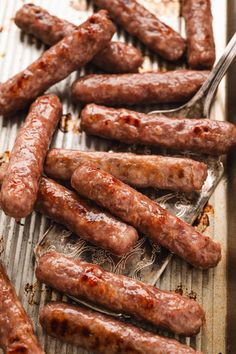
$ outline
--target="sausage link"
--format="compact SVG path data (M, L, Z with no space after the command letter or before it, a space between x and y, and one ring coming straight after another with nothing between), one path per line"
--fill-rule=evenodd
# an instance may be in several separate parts
M75 193L52 180L42 176L39 188L35 209L55 221L63 225L82 238L115 254L120 256L130 251L138 240L138 234L134 228L118 220L108 213L105 212L94 206L89 202L80 197ZM7 169L7 164L5 163L0 166L0 186Z
M39 181L43 170L43 165L50 142L62 112L62 108L61 103L58 97L54 95L46 95L40 97L32 104L24 124L17 135L11 155L7 171L2 185L1 196L1 202L2 208L6 214L18 219L29 215L32 211L37 197Z
M100 8L106 9L115 21L121 25L127 32L136 37L151 50L168 60L174 61L179 59L182 57L185 50L185 40L174 30L162 22L153 14L135 0L93 0L93 3L97 5Z
M73 192L51 180L46 178L42 178L39 191L36 205L36 209L55 221L65 226L79 236L88 241L96 245L108 250L114 254L121 256L131 250L138 239L138 234L134 228L116 219L111 215L91 205L89 202L78 196Z
M183 0L182 5L182 9L183 15L185 19L186 24L187 40L188 47L187 52L188 64L193 68L210 68L214 65L215 59L215 47L212 24L211 1L209 0Z
M77 26L65 20L52 15L46 10L39 6L29 3L31 4L25 4L17 11L14 19L15 23L19 28L25 32L34 36L45 44L50 46L54 45L60 41L65 37L69 35L77 29Z
M77 345L85 349L90 350L94 353L109 354L195 354L201 354L193 349L174 340L156 335L140 329L130 324L119 321L100 313L95 312L83 307L70 305L63 303L52 302L48 304L40 310L40 322L47 334L66 342Z
M77 28L76 25L52 15L49 12L42 8L33 4L25 4L16 12L15 21L16 25L25 32L33 35L44 43L51 46L57 43L64 37L71 34ZM92 62L101 69L107 72L114 73L137 72L139 67L142 65L144 60L140 51L131 45L127 45L126 43L118 42L110 42L93 58Z
M99 205L107 209L122 220L132 225L148 237L154 242L159 244L185 260L194 266L205 269L216 266L221 258L221 246L208 237L198 232L190 225L178 218L144 195L127 185L117 179L90 162L83 161L74 172L71 179L71 183L74 189L78 191L81 195L94 201Z
M126 183L134 186L140 188L150 187L188 192L201 189L207 176L207 165L203 163L186 158L178 158L165 156L145 155L137 155L130 153L119 153L99 152L95 151L89 152L75 150L57 149L53 149L49 151L46 159L44 168L47 175L53 178L63 180L70 180L72 174L77 167L79 162L83 159L94 163L99 167Z
M143 63L144 59L140 50L129 44L121 42L110 42L105 48L94 57L92 62L98 67L104 71L110 73L115 73L119 74L126 73L133 73L138 72L139 67L141 67Z
M106 11L101 11L92 16L74 31L52 47L43 53L41 57L30 65L23 71L13 77L4 83L0 84L0 115L5 115L10 114L20 109L22 109L50 87L68 76L72 72L83 66L93 58L110 40L115 32L115 28L111 21L107 17Z
M175 70L176 71L159 72L155 72L113 75L99 74L93 74L82 77L75 81L72 85L71 91L73 100L80 103L93 103L102 104L110 106L135 105L142 104L146 105L149 104L177 102L184 102L191 98L200 88L209 75L209 71Z
M156 115L149 115L125 109L116 109L100 106L93 104L89 104L83 110L81 114L81 127L86 133L102 137L107 139L111 139L130 144L140 144L158 146L177 150L201 152L207 154L218 155L225 154L236 145L236 127L232 124L228 122L205 119L175 118Z
M33 328L31 321L27 315L22 305L18 299L15 291L6 273L2 264L0 262L0 347L3 348L6 354L16 354L20 353L31 354L45 354L40 345L34 333Z
M79 299L83 299L102 306L116 312L121 312L149 322L159 327L167 329L175 333L187 335L197 334L204 321L204 312L200 305L193 300L187 298L175 293L160 290L152 286L128 277L104 271L100 266L93 264L87 263L79 259L75 260L64 255L54 252L50 252L40 257L36 271L36 275L38 280L66 294Z

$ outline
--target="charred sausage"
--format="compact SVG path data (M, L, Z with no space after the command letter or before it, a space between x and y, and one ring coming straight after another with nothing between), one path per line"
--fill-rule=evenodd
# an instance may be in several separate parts
M77 27L73 24L67 21L51 15L49 12L42 8L33 4L24 4L17 12L15 18L15 22L17 26L27 33L32 34L33 35L44 43L51 46L57 43L64 37L72 33ZM139 67L143 64L143 58L141 52L131 45L127 45L126 43L118 42L109 42L103 50L96 54L92 61L97 66L106 72L115 73L137 72Z
M53 149L48 152L44 168L47 175L52 178L64 180L70 180L73 172L76 168L79 162L83 159L96 163L96 165L126 183L140 188L149 187L164 189L178 190L188 192L195 190L200 190L207 176L207 165L203 163L186 158L179 158L163 156L147 155L138 155L130 153L115 153L91 151L92 152L74 150L58 149Z
M12 285L5 271L3 266L0 261L0 347L3 348L6 354L16 354L20 353L31 354L45 354L41 347L34 333L33 326L22 305L18 299L15 290Z
M18 133L16 138L4 180L3 181L1 192L1 202L2 208L6 214L18 219L27 216L32 212L37 196L39 185L39 180L42 174L44 161L51 139L62 113L62 108L61 103L58 97L54 95L45 95L40 97L32 104L24 124Z
M108 272L104 270L98 265L87 263L79 259L75 260L64 255L54 252L50 252L40 257L36 271L36 275L38 280L64 293L79 299L83 299L102 306L113 311L125 313L158 326L180 334L189 335L197 334L204 320L204 312L198 303L194 301L175 293L160 290L152 286L128 277Z
M93 0L93 3L97 5L100 8L106 9L115 21L121 25L126 31L137 38L150 49L164 58L172 61L180 59L185 51L185 40L174 30L162 22L153 14L135 0Z
M66 342L74 344L88 350L92 350L94 353L109 354L195 354L200 353L189 347L180 343L175 340L159 336L140 329L130 324L119 321L111 317L88 309L83 307L69 305L65 303L59 303L53 302L48 304L40 310L40 322L47 334Z
M110 106L135 105L142 104L146 105L149 104L177 102L184 102L191 98L199 89L207 78L209 72L205 71L175 70L177 71L140 73L134 74L111 75L101 74L93 74L82 77L73 83L71 90L73 101L81 103L93 103L102 104Z
M116 109L90 104L85 107L81 114L81 127L86 133L131 144L140 144L158 146L172 149L194 151L207 154L218 155L225 154L236 145L236 127L232 124L228 122L205 119L171 118L163 116L148 115L134 111L123 109Z
M188 46L187 52L188 64L193 68L212 68L215 61L215 47L212 24L211 1L209 0L183 0L182 5L182 12L185 19L186 24L187 42Z
M41 57L30 65L23 71L13 77L4 83L0 84L0 114L3 115L11 114L17 110L22 109L50 87L68 76L72 72L83 66L93 58L99 51L103 49L110 40L116 30L114 26L107 16L106 11L101 11L92 16L74 31L52 47L43 53Z
M221 246L208 237L198 232L191 226L172 214L150 199L117 179L92 163L83 161L73 173L71 180L72 187L82 195L94 201L99 205L109 210L112 214L117 216L122 220L132 225L148 237L154 242L169 249L170 251L184 259L195 267L206 269L217 265L221 258Z
M117 255L120 256L130 251L138 239L138 234L134 228L116 219L108 213L105 212L94 206L89 202L78 196L72 191L50 179L42 177L39 186L38 196L35 205L35 209L56 222L63 225L80 237ZM7 169L5 164L0 165L0 179L5 175Z

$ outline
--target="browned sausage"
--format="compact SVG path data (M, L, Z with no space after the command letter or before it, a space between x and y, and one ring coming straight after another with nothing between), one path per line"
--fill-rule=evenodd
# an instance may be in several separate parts
M132 225L147 236L154 242L159 244L184 259L195 267L206 269L217 265L221 258L221 249L220 244L216 243L210 238L198 232L191 226L172 214L150 199L117 179L92 163L83 161L74 172L71 179L71 183L74 189L84 196L94 201L99 205L109 210L112 214L117 216L122 220Z
M128 44L121 42L110 42L105 48L94 57L92 62L98 67L104 71L110 73L133 73L138 72L138 68L143 64L144 59L140 50Z
M106 11L101 11L92 16L69 35L65 37L58 43L43 53L41 57L30 65L23 71L13 77L4 83L0 84L0 115L6 115L22 109L50 87L68 76L72 72L83 66L88 62L102 49L106 46L115 32L115 28L111 21L108 19Z
M53 220L65 226L76 234L84 239L109 251L117 255L122 255L131 250L138 239L138 235L135 229L116 219L109 214L90 204L89 202L78 196L73 192L51 180L46 178L42 178L39 191L36 205L36 209Z
M188 62L191 67L196 68L212 68L215 61L215 46L212 25L211 0L182 0L182 10L184 18L186 23L187 41L188 46L187 51Z
M30 4L25 4L17 11L14 19L15 23L20 29L29 34L33 35L47 45L51 46L62 40L66 36L70 35L74 31L76 30L77 26L65 20L52 15L48 11L41 7L34 4L28 3Z
M218 155L225 154L236 145L236 127L232 124L228 122L205 119L171 118L163 116L148 115L134 111L123 109L116 109L90 104L85 107L81 114L81 127L86 133L102 137L108 139L112 139L130 144L140 144L158 146L172 149L194 151L207 154Z
M185 50L185 40L174 30L162 22L153 14L135 0L93 0L93 3L97 5L100 8L106 9L115 21L121 25L127 32L136 37L149 48L166 59L174 61L181 58Z
M178 158L165 156L145 155L138 155L130 153L115 153L92 151L88 152L84 151L60 149L53 149L49 151L46 159L44 168L47 175L55 179L70 180L73 172L77 167L79 162L83 159L96 163L96 165L126 183L140 188L147 187L152 187L164 189L178 190L188 192L195 190L200 190L207 176L207 164L186 158Z
M17 12L15 18L15 22L17 26L27 33L31 34L46 44L51 46L57 43L64 37L68 35L76 29L75 25L67 21L51 15L49 12L42 8L33 4L24 4ZM141 52L131 45L120 42L109 42L106 47L93 58L93 63L106 72L114 73L137 72L139 67L143 64L143 58Z
M92 350L93 353L110 354L195 354L201 354L193 349L174 340L150 333L142 330L130 324L119 321L111 317L88 309L80 306L74 306L64 303L59 303L53 302L48 304L40 310L40 322L47 334L66 342L74 344L88 350Z
M34 333L32 324L30 320L20 302L17 297L15 290L12 285L0 261L0 347L3 348L6 354L18 354L22 353L27 354L45 354L41 347Z
M1 194L1 202L2 208L6 214L18 219L29 215L33 210L37 196L39 185L39 180L42 174L44 161L51 139L62 113L62 108L61 103L58 97L54 95L46 95L40 97L32 104L24 124L17 135L11 155L7 171L2 185Z
M73 101L81 103L93 103L102 104L110 106L134 105L141 104L145 105L149 104L177 102L183 102L188 100L197 92L209 75L209 71L174 70L176 71L158 72L154 72L131 74L114 75L97 74L87 75L76 80L73 84L71 89Z
M104 271L100 266L93 264L87 263L79 259L75 260L55 252L50 252L40 257L36 271L36 275L38 280L64 293L79 299L83 299L102 306L116 312L126 313L139 319L147 321L155 325L169 330L179 334L190 335L197 334L204 320L204 312L200 305L193 300L187 298L175 293L160 290L152 286L128 277Z
M44 177L42 177L40 182L38 195L35 206L35 209L58 223L63 225L80 237L96 245L108 250L112 253L120 256L131 250L138 239L138 234L134 228L116 219L111 215L94 206L89 202L78 196L72 191L64 187L52 180ZM0 178L4 176L7 169L5 164L0 165ZM2 181L0 180L0 185Z

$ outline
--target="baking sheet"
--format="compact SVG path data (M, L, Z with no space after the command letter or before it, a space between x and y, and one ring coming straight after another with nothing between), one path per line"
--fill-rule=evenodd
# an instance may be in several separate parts
M201 334L187 342L206 353L212 354L219 353L226 353L225 344L226 322L226 293L225 256L227 235L226 192L226 181L224 178L219 185L198 223L198 229L206 228L205 232L221 242L223 250L223 259L216 269L203 272L192 268L184 262L174 257L157 283L162 289L175 290L195 298L201 303L206 311L207 322ZM60 295L37 283L34 273L33 249L48 227L50 222L36 213L18 223L1 213L0 226L0 247L1 257L7 266L7 270L26 309L33 320L38 333L47 353L86 353L82 350L61 343L43 335L37 320L39 307L51 299L62 299ZM0 81L4 81L25 67L39 56L45 47L31 37L22 34L12 20L17 9L24 3L20 0L0 0L0 24L1 28L0 37ZM64 117L52 145L56 147L71 148L80 148L88 150L101 150L110 148L109 143L101 146L101 140L95 138L91 139L80 133L78 126L78 108L71 105L66 92L71 83L78 74L83 75L85 71L81 69L80 73L74 73L66 80L50 90L57 93L63 100L64 113L72 114ZM33 2L44 7L54 14L76 23L80 23L85 20L92 9L91 5L83 0L68 1L70 0L52 1L41 0ZM167 23L184 34L184 22L179 16L180 9L179 2L174 0L142 0L141 2L155 12ZM218 56L225 48L226 21L226 0L213 0L214 29L216 41L216 47ZM10 121L0 120L1 127L0 134L0 151L11 150L17 130L22 122L23 117L17 116ZM216 102L212 110L212 117L219 119L224 119L225 105L225 89L223 81L218 92ZM157 61L154 55L149 56L148 51L144 51L145 57L144 70L153 70L165 68L165 62L161 60ZM131 43L131 38L119 32L120 39ZM169 64L167 69L174 69L173 64ZM90 72L92 68L88 67L86 72ZM139 46L138 42L134 41L135 46Z

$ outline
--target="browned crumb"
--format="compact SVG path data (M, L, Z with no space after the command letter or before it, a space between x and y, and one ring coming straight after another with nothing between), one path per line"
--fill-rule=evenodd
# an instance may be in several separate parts
M196 291L195 293L192 289L190 293L189 292L187 296L191 299L196 300L197 298L197 296Z
M31 305L39 305L39 302L34 299L36 292L40 289L40 285L38 281L37 281L33 284L26 283L24 289L27 295L28 299L28 303Z
M0 154L0 165L4 163L8 163L10 158L10 151L6 150L3 154Z
M80 124L79 120L76 119L76 120L72 117L71 113L66 113L68 114L63 115L60 121L59 128L62 132L67 133L67 132L80 133Z
M197 293L192 290L189 293L187 288L183 288L182 284L181 284L179 285L178 285L174 291L176 293L182 296L186 296L191 299L196 300L197 298Z
M214 210L213 206L208 203L204 206L202 213L201 213L198 217L194 223L193 225L196 227L199 232L204 232L210 224L209 215L209 214L214 215Z
M175 290L175 293L180 294L182 296L183 295L183 291L182 284L180 284L180 286L179 284Z
M4 240L3 235L0 235L0 256L4 251Z

